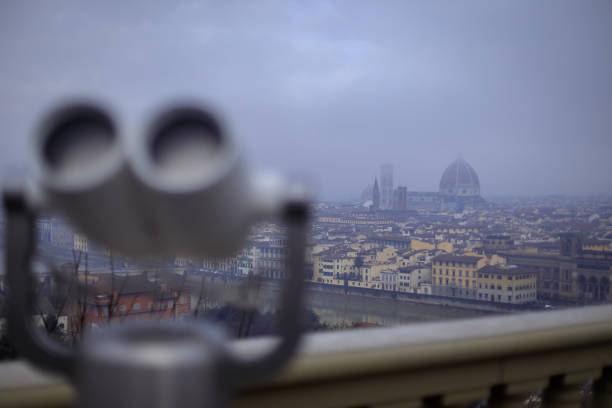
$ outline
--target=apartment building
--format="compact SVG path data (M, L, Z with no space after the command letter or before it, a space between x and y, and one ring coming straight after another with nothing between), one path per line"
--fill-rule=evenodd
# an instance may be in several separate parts
M432 294L440 296L455 297L473 299L477 299L477 270L486 265L488 261L486 257L444 254L437 256L432 259Z
M537 299L537 275L535 271L513 265L488 265L478 270L478 299L496 302L514 304L522 304L535 302Z

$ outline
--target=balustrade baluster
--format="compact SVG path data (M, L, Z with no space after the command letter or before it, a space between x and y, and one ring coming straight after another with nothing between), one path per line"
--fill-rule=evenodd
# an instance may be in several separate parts
M474 390L448 393L441 396L426 398L423 405L426 408L464 408L469 404L480 400L484 400L488 398L489 393L489 389L476 389Z
M600 379L595 382L594 387L593 404L593 408L607 408L612 407L612 366L607 366L609 367L604 368L603 373Z
M510 384L494 387L491 392L491 397L488 406L490 408L525 408L525 402L530 396L534 394L540 389L544 388L547 384L546 380L540 380L538 381L530 381Z
M544 393L543 397L543 408L581 408L583 396L582 391L583 387L589 379L597 378L602 374L600 369L595 371L588 371L551 377L549 384Z

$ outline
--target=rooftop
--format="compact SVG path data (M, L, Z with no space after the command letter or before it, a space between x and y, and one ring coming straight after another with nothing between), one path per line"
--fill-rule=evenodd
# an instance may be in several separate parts
M506 266L492 265L487 265L480 269L479 268L479 272L484 273L488 273L510 275L517 275L531 273L532 275L535 271L525 268L521 267L517 267L513 265Z
M469 256L459 255L443 254L437 256L432 259L433 262L439 261L440 262L455 262L473 264L477 263L482 257Z

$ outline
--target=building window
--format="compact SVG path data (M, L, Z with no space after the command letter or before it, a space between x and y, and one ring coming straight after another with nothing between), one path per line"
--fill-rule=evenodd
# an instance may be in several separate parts
M134 303L133 308L135 310L140 310L140 303Z
M121 312L125 312L126 310L126 306L124 305L120 305L119 309Z

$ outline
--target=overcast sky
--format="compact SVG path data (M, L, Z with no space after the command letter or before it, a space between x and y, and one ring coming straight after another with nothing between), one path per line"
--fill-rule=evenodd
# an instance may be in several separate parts
M301 175L315 182L321 199L342 199L359 196L365 185L371 182L379 165L388 162L395 166L395 181L413 191L436 191L443 169L460 154L479 173L483 195L564 193L571 194L612 193L612 1L524 1L402 1L216 2L123 2L3 1L0 5L0 176L19 171L25 167L27 139L38 119L53 104L68 97L86 96L101 100L117 111L133 133L147 121L147 114L172 99L187 97L208 101L224 116L227 127L243 142L251 165Z

